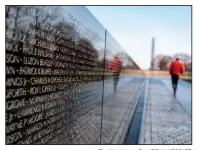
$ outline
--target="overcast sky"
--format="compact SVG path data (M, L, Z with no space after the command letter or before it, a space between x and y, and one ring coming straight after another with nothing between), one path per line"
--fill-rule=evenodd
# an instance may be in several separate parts
M120 44L124 49L136 62L142 69L149 69L150 65L151 49L151 41L152 37L155 37L155 55L160 54L164 54L171 55L182 52L191 55L191 7L187 6L86 6L89 10L99 21L114 37Z

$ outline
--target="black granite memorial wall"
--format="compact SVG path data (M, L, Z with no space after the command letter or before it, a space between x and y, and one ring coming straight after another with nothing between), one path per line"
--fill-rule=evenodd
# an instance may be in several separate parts
M6 144L100 144L102 139L103 105L106 96L106 92L112 94L111 88L112 74L108 67L109 60L112 60L114 55L118 55L123 62L123 69L140 70L134 62L114 39L104 28L91 14L85 7L81 6L6 6L6 102ZM123 74L120 78L126 78ZM105 92L105 88L109 89Z

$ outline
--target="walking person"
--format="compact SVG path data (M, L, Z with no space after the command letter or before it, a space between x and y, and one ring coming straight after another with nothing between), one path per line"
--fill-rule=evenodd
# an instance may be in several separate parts
M180 62L179 58L175 58L177 59L171 63L169 68L169 72L171 76L172 83L172 87L174 92L174 96L176 95L178 80L179 80L179 76L183 74L185 72L185 68L184 64Z
M120 60L119 61L118 57L115 56L113 60L109 63L109 67L111 70L113 74L113 78L114 88L114 92L116 92L116 88L118 83L121 70L122 66L122 64Z

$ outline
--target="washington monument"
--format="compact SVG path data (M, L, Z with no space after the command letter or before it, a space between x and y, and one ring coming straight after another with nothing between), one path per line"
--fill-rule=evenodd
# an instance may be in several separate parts
M153 36L152 41L152 45L151 58L151 63L150 61L151 65L150 69L153 70L155 69L154 62L154 55L155 49L154 51L155 47L155 40Z

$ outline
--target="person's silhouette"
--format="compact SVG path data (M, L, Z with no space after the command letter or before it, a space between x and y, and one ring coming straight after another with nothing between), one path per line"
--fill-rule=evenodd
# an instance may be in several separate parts
M115 56L113 60L110 62L109 67L113 73L114 92L116 92L116 88L118 83L119 78L122 66L122 64L120 60L119 61L118 57Z
M179 76L183 74L185 72L185 68L184 64L179 61L179 58L176 58L176 60L172 62L169 68L169 72L171 76L172 83L172 87L174 92L174 96L176 95L178 80L179 80Z

